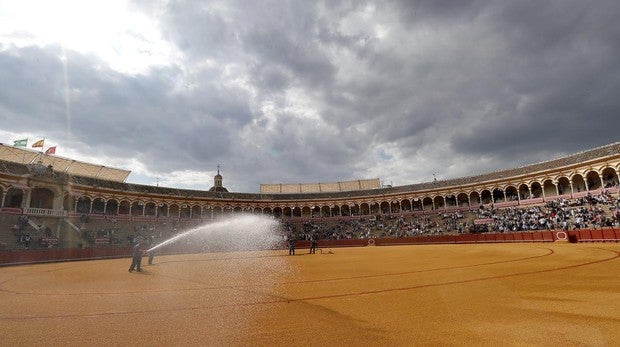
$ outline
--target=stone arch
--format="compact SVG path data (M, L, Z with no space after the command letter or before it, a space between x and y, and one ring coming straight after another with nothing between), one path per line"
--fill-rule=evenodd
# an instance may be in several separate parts
M122 200L119 205L119 215L129 215L130 211L130 207L131 205L130 201L126 200Z
M619 180L618 175L615 169L611 167L607 167L602 170L601 174L603 182L603 187L607 188L616 187L619 185Z
M189 219L191 215L191 209L189 205L187 204L182 204L180 207L180 218L183 219Z
M571 192L572 194L570 181L567 177L563 176L559 177L557 185L558 192L560 195L571 194Z
M343 217L347 217L351 215L351 208L350 206L345 204L346 205L343 205L339 206L340 210L340 216Z
M331 210L329 206L323 205L325 206L320 207L320 217L330 217L331 215Z
M516 187L512 185L510 185L506 187L505 190L506 201L514 201L518 200L518 192Z
M191 208L191 218L194 219L201 219L202 217L202 207L199 205L193 205Z
M493 201L497 203L498 202L504 202L505 200L505 196L504 191L500 188L494 188L492 191L493 197Z
M24 189L16 187L10 186L7 191L5 198L3 207L14 208L21 208L25 197Z
M457 205L457 201L456 196L452 194L449 194L444 197L445 205L447 207L456 207Z
M144 202L140 200L136 200L138 201L134 201L131 205L131 215L134 216L143 216L144 214Z
M585 181L582 175L580 174L574 174L571 178L571 180L573 188L573 193L577 193L582 192L587 190L586 188Z
M63 200L62 205L64 210L69 211L74 211L75 202L75 198L72 194L68 193L65 193L63 197Z
M381 213L380 207L379 203L375 202L371 202L373 203L370 203L370 214L373 215L377 215Z
M520 184L518 189L519 193L520 199L524 200L532 198L531 197L531 195L529 187L527 184L523 183L524 184Z
M381 215L382 214L386 215L390 213L390 203L386 201L382 201L379 205L379 210Z
M311 218L315 218L320 216L320 207L316 205L311 207Z
M119 206L119 202L115 199L109 199L106 203L105 209L107 215L116 215L118 212Z
M412 211L416 211L416 210L420 211L423 210L422 200L421 199L416 197L412 201Z
M349 206L351 211L351 215L354 216L359 216L361 214L360 205L356 204L352 204L350 205Z
M532 198L538 198L542 197L543 191L541 184L538 182L533 182L531 185L531 194Z
M92 214L96 214L100 215L104 214L106 203L103 197L97 197L92 200L91 209L90 209Z
M401 211L401 205L400 201L396 200L395 200L390 203L390 213L400 213Z
M151 202L147 202L144 207L144 215L153 217L156 216L157 210L157 208L155 202L149 201Z
M598 172L593 170L591 170L586 174L586 178L587 186L589 191L596 190L602 188L602 183L601 178Z
M546 197L551 197L559 195L557 193L556 186L552 180L551 179L547 179L543 181L543 185L544 195Z
M433 204L433 200L432 198L427 196L428 197L424 197L422 201L422 205L424 210L433 210L434 208Z
M370 207L368 203L364 202L360 204L360 215L370 215Z
M303 206L301 210L302 214L301 213L301 217L306 218L311 218L312 209L308 206Z
M411 212L412 210L412 205L411 200L407 199L403 199L400 203L401 209L403 212Z
M273 216L278 219L282 218L283 212L281 207L275 207L273 210Z
M469 201L468 196L466 193L462 192L460 193L458 193L456 197L457 205L457 206L462 207L469 207Z
M82 214L87 214L91 213L91 198L87 196L80 196L77 200L76 208L76 212Z
M487 189L483 189L480 195L481 200L481 204L486 205L486 204L490 204L493 202L492 199L491 191Z
M445 200L443 196L442 196L439 195L434 197L433 202L436 209L443 209L445 206Z
M290 207L284 207L283 210L283 214L284 218L292 218L292 208Z
M46 187L37 187L32 189L31 193L30 202L30 208L54 209L54 192Z
M176 218L178 218L180 213L180 208L178 204L174 203L170 205L169 210L169 217ZM215 212L214 213L214 215L217 215Z
M481 200L480 193L476 191L474 191L469 194L470 201L470 205L473 206L478 206L482 204Z
M168 206L166 203L162 202L160 202L157 207L157 216L167 218L165 217L169 217L168 212Z
M333 205L329 208L331 208L331 216L334 217L338 216L342 216L341 211L341 207L338 205Z
M297 206L292 209L292 216L295 217L299 217L299 219L302 215L302 211L300 207L298 206Z

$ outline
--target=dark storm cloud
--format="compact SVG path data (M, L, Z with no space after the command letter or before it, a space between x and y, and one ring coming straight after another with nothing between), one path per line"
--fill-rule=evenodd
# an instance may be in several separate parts
M545 4L512 4L502 9L489 25L507 42L499 58L512 64L497 64L486 69L490 73L495 70L506 76L490 82L492 88L509 90L509 98L502 100L487 99L489 104L497 105L497 111L484 116L485 121L456 136L454 146L465 152L477 153L506 151L507 156L543 148L559 152L571 152L615 141L618 137L609 125L614 123L620 102L610 91L620 87L620 68L616 59L620 41L617 40L620 26L613 21L610 13L619 13L620 4L608 2L595 5L578 2L564 2L556 7ZM481 140L474 134L486 134Z
M616 126L620 102L616 92L620 86L620 23L620 3L616 1L482 1L478 0L430 1L394 1L383 2L365 1L259 1L197 2L193 1L135 2L135 8L159 22L164 37L180 52L168 67L151 68L147 74L127 75L113 70L96 57L67 52L73 116L72 136L116 156L136 156L153 171L165 173L178 169L212 170L217 162L223 164L226 181L242 191L256 191L260 183L330 181L380 177L399 185L438 178L462 176L526 164L617 141ZM44 120L58 134L65 132L64 81L59 47L4 49L0 52L0 77L15 88L0 88L0 105L11 130L24 132Z
M175 2L171 7L185 9L165 18L172 37L178 38L178 46L196 59L211 55L211 49L227 39L229 45L222 50L235 53L227 57L220 57L246 66L259 103L269 100L278 110L287 107L287 93L294 89L307 95L322 122L302 121L295 113L274 111L275 121L265 123L261 111L255 111L257 130L265 133L269 139L261 149L275 176L307 181L347 174L355 161L376 165L395 156L385 153L373 164L371 156L375 148L391 143L406 157L424 157L424 150L435 147L446 148L442 158L429 158L428 166L441 166L440 160L447 164L469 158L492 158L492 163L479 163L486 169L507 168L615 141L612 125L620 106L613 91L617 90L620 70L617 61L620 26L614 18L620 11L616 1L585 3L578 1L546 2L471 1L412 1L336 3L279 2L277 6L267 3L253 4L229 2L225 12L206 6L197 11L194 5ZM191 15L180 18L190 7L194 10ZM376 31L382 28L388 33L382 36ZM452 172L458 175L467 175L473 172ZM185 42L197 42L189 47Z
M206 169L205 164L219 156L228 154L236 135L232 134L230 124L239 126L248 121L248 107L244 98L239 98L235 91L208 84L197 89L188 102L187 95L174 93L175 81L180 72L175 68L154 69L147 74L130 76L113 71L92 57L67 52L67 65L71 105L71 133L68 138L65 102L65 89L60 51L57 47L40 48L11 49L0 53L0 63L3 67L2 80L13 87L0 89L0 103L3 109L3 128L26 132L35 130L50 137L62 138L93 148L105 149L106 154L122 158L137 158L148 165L156 166L158 170L173 170L181 168ZM202 102L197 106L194 100L199 98ZM41 124L46 124L45 130L41 129Z
M58 55L42 51L36 48L25 48L19 51L10 48L0 53L0 78L4 86L0 91L0 104L3 110L3 127L9 129L13 125L22 130L42 121L53 122L58 120L54 115L65 108L60 106L63 101L62 87L64 83L62 65Z

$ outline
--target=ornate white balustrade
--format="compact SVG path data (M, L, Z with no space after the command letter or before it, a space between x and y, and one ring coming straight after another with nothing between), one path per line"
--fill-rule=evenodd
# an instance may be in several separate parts
M67 213L65 210L52 209L36 208L23 208L23 213L27 215L37 216L56 217L65 217Z

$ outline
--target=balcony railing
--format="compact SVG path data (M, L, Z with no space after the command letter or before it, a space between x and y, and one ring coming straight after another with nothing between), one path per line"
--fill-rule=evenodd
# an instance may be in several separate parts
M58 217L65 217L67 212L64 210L51 209L37 208L23 208L23 213L27 215L37 216Z

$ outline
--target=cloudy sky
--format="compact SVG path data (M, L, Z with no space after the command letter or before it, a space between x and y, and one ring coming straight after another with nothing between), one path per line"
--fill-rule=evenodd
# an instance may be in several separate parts
M225 186L231 191L257 192L261 183L306 183L378 178L385 184L401 185L438 179L466 176L533 163L618 141L620 120L620 6L618 0L504 1L451 0L395 1L150 1L54 1L0 0L0 142L10 144L19 138L46 139L46 148L55 145L60 156L131 170L128 182L207 190L220 163Z

